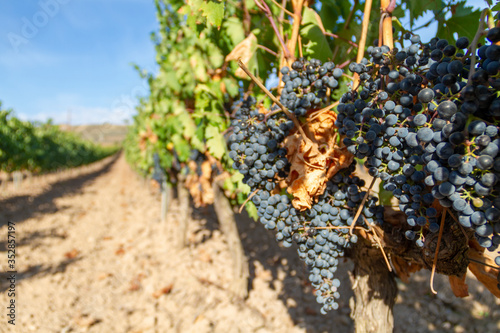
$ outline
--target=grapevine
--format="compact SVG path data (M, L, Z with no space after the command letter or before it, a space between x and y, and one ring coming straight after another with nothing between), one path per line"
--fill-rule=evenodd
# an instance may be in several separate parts
M62 131L49 122L45 124L22 121L14 116L11 110L0 110L0 171L10 172L17 171L27 171L37 173L52 171L88 164L99 160L116 152L116 147L102 147L82 139L71 133Z
M242 205L268 229L275 231L276 240L286 247L296 246L298 255L309 268L309 279L323 314L338 308L339 280L334 275L342 257L359 258L359 249L376 248L389 270L402 277L421 268L432 270L431 287L435 272L450 276L453 290L459 295L468 267L494 295L500 295L497 278L500 255L490 261L483 251L497 252L500 244L499 158L499 87L500 35L492 10L470 12L464 5L443 4L442 10L455 10L458 16L444 19L437 12L438 37L423 42L418 34L403 28L397 19L409 10L413 20L425 10L412 2L404 2L404 9L393 1L382 1L380 8L374 8L371 1L355 2L351 8L323 3L320 10L302 2L226 4L216 15L205 7L171 1L169 11L158 1L162 19L162 38L158 43L160 74L149 77L152 95L141 104L134 129L129 138L129 159L146 174L152 173L152 156L156 152L172 183L179 174L191 175L188 188L210 188L211 184L223 178L225 193L235 205ZM182 59L190 44L201 46L187 53L198 57L191 64L205 64L203 73L190 73ZM457 39L450 31L459 27L458 17L480 25L478 31L462 31ZM210 63L208 47L225 56L224 61ZM341 12L345 21L331 22L325 12ZM494 269L486 273L477 267L478 262ZM181 23L177 29L166 29L167 22ZM279 81L277 87L268 86L270 79ZM240 17L244 18L241 26L235 23ZM228 144L218 146L223 138Z

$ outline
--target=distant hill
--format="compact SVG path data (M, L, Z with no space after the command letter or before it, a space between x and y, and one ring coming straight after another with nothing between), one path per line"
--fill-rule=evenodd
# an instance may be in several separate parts
M94 142L99 144L106 145L112 145L121 144L125 138L128 131L129 126L124 125L102 124L100 125L79 125L75 126L67 125L60 125L59 128L65 131L70 131L79 134L83 138Z

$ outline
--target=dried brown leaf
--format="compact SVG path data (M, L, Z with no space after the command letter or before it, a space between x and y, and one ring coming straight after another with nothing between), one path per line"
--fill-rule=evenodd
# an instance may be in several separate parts
M64 256L68 259L73 259L78 256L80 252L76 249L72 249L71 251L65 253Z
M254 54L257 44L257 40L256 36L251 32L246 38L237 45L235 47L226 57L224 61L228 62L232 60L236 61L240 58L243 63L247 64L250 60ZM242 78L248 78L244 71L240 68L238 68L235 73L235 76Z
M404 282L407 283L409 282L409 278L411 274L422 269L422 266L414 263L409 263L405 260L397 256L393 256L391 259L393 265L399 278Z
M451 288L453 292L456 297L461 297L461 298L469 296L468 289L468 285L465 283L466 275L465 273L462 277L459 277L454 275L450 275L449 277L449 281Z
M289 175L287 179L288 187L288 192L294 196L292 203L295 208L299 210L303 210L311 208L314 198L322 194L326 188L326 181L341 169L349 166L353 159L353 155L348 152L340 140L340 145L337 145L337 133L334 125L336 118L336 113L332 111L327 111L320 114L313 120L306 124L305 131L313 135L314 141L304 141L300 134L296 133L290 136L285 139L285 147L287 150L287 157L291 163L291 167Z
M186 177L185 186L189 191L196 207L206 206L213 203L214 199L214 195L212 187L212 166L210 161L203 161L200 167L201 171L201 175L198 175L197 170L197 164L193 161L188 162L188 166L192 172Z
M469 250L469 258L480 262L485 264L480 264L476 262L470 261L468 268L485 287L494 295L498 298L500 298L500 289L497 287L498 283L497 279L500 271L497 269L492 268L496 267L495 262L486 254L481 250L477 250L471 247ZM487 265L493 266L493 267L485 266Z
M163 295L169 294L172 290L173 288L173 284L170 284L154 292L152 295L154 298L158 298Z

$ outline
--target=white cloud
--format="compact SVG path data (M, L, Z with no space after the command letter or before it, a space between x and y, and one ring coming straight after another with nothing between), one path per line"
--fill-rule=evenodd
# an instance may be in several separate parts
M46 122L48 119L52 119L55 124L65 124L70 123L71 125L94 124L101 124L105 123L116 124L123 124L127 121L130 123L135 112L135 109L126 107L116 107L112 108L100 107L74 106L65 111L40 112L29 116L22 113L18 115L20 119L34 121Z

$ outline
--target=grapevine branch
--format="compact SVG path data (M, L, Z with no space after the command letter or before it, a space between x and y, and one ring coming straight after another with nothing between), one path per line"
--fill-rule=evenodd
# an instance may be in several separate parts
M372 4L372 0L367 0L365 4L362 25L362 29L356 61L359 64L363 58L366 42L368 30L369 20L370 22L370 16ZM354 73L353 90L357 90L359 83L359 75L356 73Z
M357 220L359 217L363 209L365 203L368 197L370 192L374 185L377 178L375 177L373 177L372 181L364 197L363 198L354 218L351 226L349 232L351 236L353 231L353 230Z
M468 243L469 239L469 238L466 233L463 227L459 222L455 215L451 212L450 212L449 208L446 208L446 210L448 213L454 220L460 228L460 229Z
M257 189L253 191L242 204L240 207L238 212L241 214L245 206L248 202L258 191Z
M392 268L390 264L387 256L385 252L379 237L376 231L376 229L371 227L366 219L367 218L363 216L364 219L370 231L372 232L375 239L377 243L378 244L383 256L389 271L390 272L392 272Z
M472 262L478 263L478 264L482 265L498 270L500 270L500 267L497 267L481 261L473 259L469 257L467 259Z
M437 262L439 251L441 241L443 232L445 219L447 210L444 210L442 214L439 233L438 236L437 244L435 254L434 256L432 269L431 273L430 284L431 290L433 294L437 294L438 293L434 290L433 283Z
M259 48L267 52L276 57L278 57L278 54L270 49L262 45L259 45L258 43L257 48Z
M471 44L471 62L469 74L468 79L467 86L470 86L472 83L472 76L473 76L475 72L476 58L476 51L478 42L481 36L483 35L484 31L484 22L485 16L488 11L488 9L484 9L481 14L478 29L473 40Z
M360 39L358 53L356 59L357 63L361 62L362 59L364 55L364 49L365 49L368 30L372 5L372 0L367 0L365 4L363 17L361 34Z
M392 27L392 13L395 7L395 1L387 0L381 0L381 8L383 20L383 39L384 45L387 45L391 50L394 47Z
M282 104L279 101L264 85L260 80L251 73L241 59L238 59L238 64L240 67L251 79L254 82L261 88L264 93L270 97L272 101L282 109L282 111L286 114L288 118L292 120L305 141L309 142L310 140L306 135L299 122L293 114L289 112L287 108Z
M264 0L255 0L257 7L263 11L265 15L268 19L278 39L283 50L284 54L286 58L290 58L293 56L292 55L289 50L285 43L281 34L278 29L274 20L272 16L272 12Z
M277 0L271 0L275 5L287 14L293 17L294 15L293 13L289 11L283 6L277 2L275 1Z
M347 39L332 33L325 31L324 30L324 35L327 36L337 39L341 40L351 45L351 46L358 47L358 44L355 43Z
M302 19L302 11L304 4L304 0L292 0L293 9L294 9L293 21L292 32L290 40L288 42L288 46L291 51L293 58L295 54L295 50L299 35L300 27Z
M355 0L353 6L345 23L343 27L343 30L347 30L350 23L351 22L355 11L358 4L359 0ZM335 59L340 48L339 47L337 44L334 50L332 59Z

